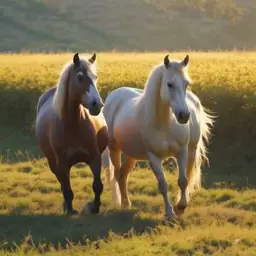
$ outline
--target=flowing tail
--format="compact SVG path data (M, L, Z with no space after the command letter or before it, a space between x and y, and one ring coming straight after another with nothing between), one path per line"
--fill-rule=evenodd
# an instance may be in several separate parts
M102 166L106 171L106 183L109 188L111 188L112 196L112 204L117 207L121 205L121 198L120 189L117 181L115 177L115 170L114 166L111 161L108 147L107 147L103 153L102 156Z
M207 150L207 145L209 144L209 140L211 135L211 129L213 126L215 116L209 113L211 112L205 108L200 104L200 123L201 137L198 143L198 146L196 152L193 168L186 170L188 171L187 175L188 177L189 187L189 191L190 193L197 189L201 188L201 165L206 161L209 165L209 161L207 155L208 151Z

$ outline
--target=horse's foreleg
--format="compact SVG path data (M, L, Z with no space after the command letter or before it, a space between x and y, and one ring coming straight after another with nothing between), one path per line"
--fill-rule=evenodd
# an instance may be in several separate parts
M176 204L175 210L177 215L179 215L183 213L188 204L188 192L187 194L188 181L186 173L186 167L188 159L188 148L186 147L184 147L180 152L177 158L178 168L179 175L178 180L178 185L180 189L180 194L177 205Z
M91 170L93 174L93 189L95 196L94 200L93 202L88 204L89 212L95 214L99 212L101 203L101 196L103 189L103 185L101 179L101 164L102 166L101 160L101 156L99 155L94 158L93 162L89 164Z
M128 196L127 187L128 175L135 165L136 161L133 159L127 156L126 155L125 163L121 166L119 176L118 183L120 188L121 196L121 202L122 208L129 208L131 207L131 203Z
M64 211L69 215L79 214L78 213L75 209L74 211L72 203L73 202L74 196L73 192L71 188L70 179L70 168L67 168L60 176L61 184L61 188L64 198Z
M166 218L170 219L175 217L175 213L174 212L173 207L168 198L168 186L164 173L162 169L162 160L151 152L149 152L148 155L150 167L152 168L153 172L156 177L158 181L158 184L159 190L162 195L164 199L165 207L165 214Z
M78 213L75 209L74 211L72 204L74 197L73 190L72 192L70 181L70 168L66 162L64 161L59 161L60 164L58 166L55 161L49 161L49 164L52 171L55 175L59 182L61 186L61 190L63 195L64 200L63 207L64 212L68 215L73 215Z

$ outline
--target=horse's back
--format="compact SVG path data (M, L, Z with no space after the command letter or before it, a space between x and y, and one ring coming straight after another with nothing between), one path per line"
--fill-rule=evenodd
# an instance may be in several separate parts
M122 87L113 91L108 95L106 100L105 102L105 106L109 104L114 104L112 103L116 101L120 102L124 102L135 97L136 97L140 96L143 92L143 90L135 88L126 87Z
M39 98L37 108L37 112L38 114L40 110L43 105L51 98L52 98L56 90L56 87L52 87L54 88L51 88L44 92Z
M52 101L56 88L54 87L55 88L51 88L44 92L39 98L37 106L37 113L35 129L36 135L39 139L45 139L44 137L46 134L46 128L47 130L49 120L52 113Z
M136 99L140 97L143 92L143 90L132 88L127 87L123 87L115 90L110 93L106 99L103 111L107 124L110 125L112 124L114 120L113 119L118 117L121 112L123 117L127 115L126 111L132 112L135 106L134 101L135 103Z

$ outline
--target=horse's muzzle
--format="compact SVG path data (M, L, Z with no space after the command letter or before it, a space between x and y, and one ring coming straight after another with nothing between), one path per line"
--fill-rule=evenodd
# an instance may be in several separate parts
M190 117L190 112L180 112L177 117L176 116L178 122L181 124L186 124L188 121Z
M104 105L101 101L100 103L92 104L92 105L89 109L89 113L94 116L100 115L98 114L100 113L102 108Z

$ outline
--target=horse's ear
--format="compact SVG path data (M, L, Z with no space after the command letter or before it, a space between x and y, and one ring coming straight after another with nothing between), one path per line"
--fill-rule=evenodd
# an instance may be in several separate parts
M187 66L189 62L189 55L186 55L186 56L182 62L183 67L184 66Z
M164 64L166 68L167 70L170 65L169 55L166 55L164 59Z
M93 53L92 57L89 59L89 61L92 65L95 61L96 59L96 53Z
M75 66L79 66L80 64L80 62L79 53L75 53L75 55L73 57L73 62Z

